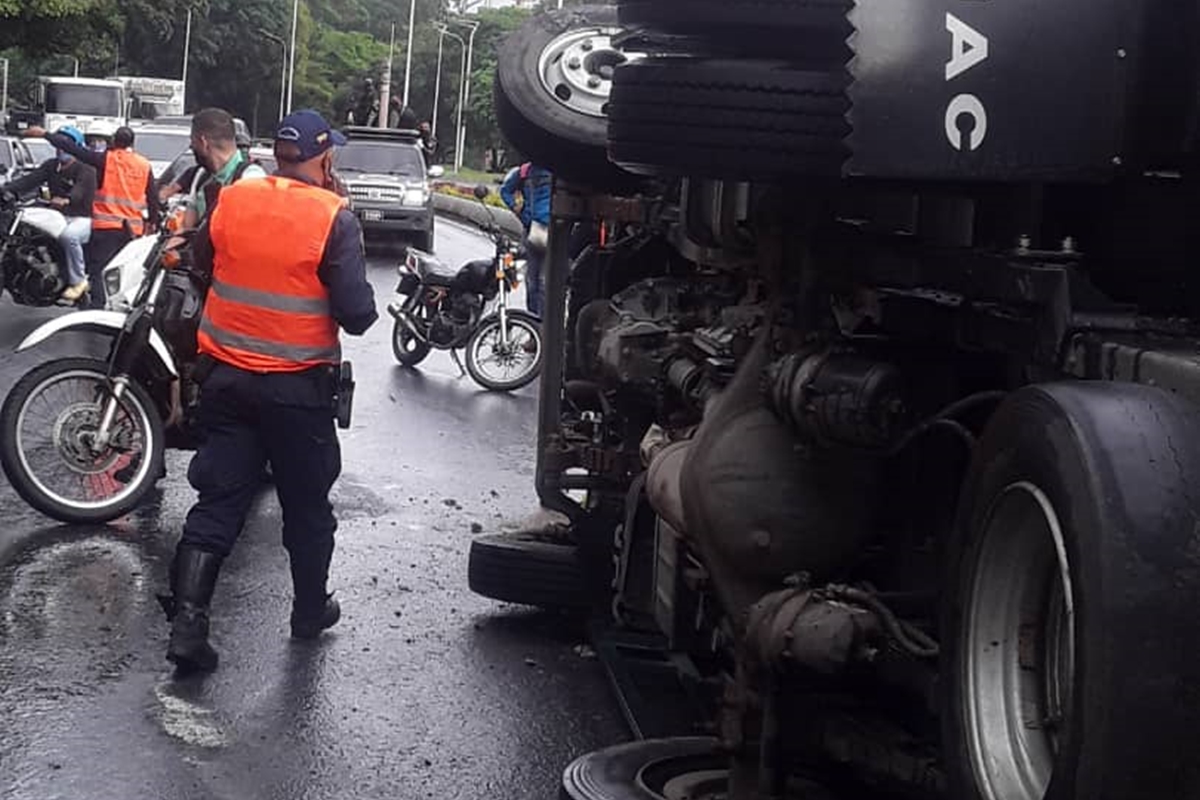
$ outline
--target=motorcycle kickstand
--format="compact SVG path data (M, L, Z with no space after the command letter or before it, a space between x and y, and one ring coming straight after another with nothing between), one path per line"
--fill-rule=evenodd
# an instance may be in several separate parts
M450 354L455 364L458 368L460 372L459 378L466 376L467 373L457 353L457 349L450 349Z

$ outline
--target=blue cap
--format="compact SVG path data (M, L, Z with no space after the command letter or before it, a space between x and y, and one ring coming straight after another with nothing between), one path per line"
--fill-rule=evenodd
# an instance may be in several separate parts
M319 113L309 108L291 113L281 121L276 131L275 142L291 142L299 147L299 156L295 161L302 162L315 158L336 145L344 145L347 139L339 132L333 129Z
M85 145L85 138L82 132L73 126L64 126L59 128L56 132L67 136L70 138L81 147Z

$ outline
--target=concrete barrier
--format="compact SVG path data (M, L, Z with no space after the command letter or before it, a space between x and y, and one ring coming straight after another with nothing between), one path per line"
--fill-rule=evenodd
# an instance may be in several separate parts
M515 239L520 239L523 235L523 228L518 218L510 210L492 207L485 208L480 202L435 192L433 196L434 208L437 213L470 224L480 227L490 222L488 211L492 213L495 221L503 231Z

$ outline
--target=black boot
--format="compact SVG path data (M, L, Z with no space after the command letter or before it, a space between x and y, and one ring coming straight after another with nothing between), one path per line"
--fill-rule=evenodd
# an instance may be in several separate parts
M313 639L320 635L322 631L335 625L340 619L340 606L326 590L328 568L332 556L333 544L331 540L320 545L293 549L289 552L295 597L290 621L292 637L302 639Z
M331 594L327 594L319 610L303 610L299 603L294 603L290 623L292 637L299 639L315 639L325 630L335 625L341 618L340 606Z
M209 624L209 607L222 560L221 556L182 545L176 553L172 571L172 624L167 657L183 673L200 671L207 672L215 669L218 662L218 655L208 642Z

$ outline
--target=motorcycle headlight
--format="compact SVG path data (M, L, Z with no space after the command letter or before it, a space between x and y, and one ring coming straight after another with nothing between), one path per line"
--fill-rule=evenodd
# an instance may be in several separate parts
M121 276L119 267L114 267L104 271L103 275L103 279L106 295L111 297L119 293L121 288Z
M407 206L420 206L424 205L427 199L427 192L422 188L408 189L404 192L403 200L403 204Z

